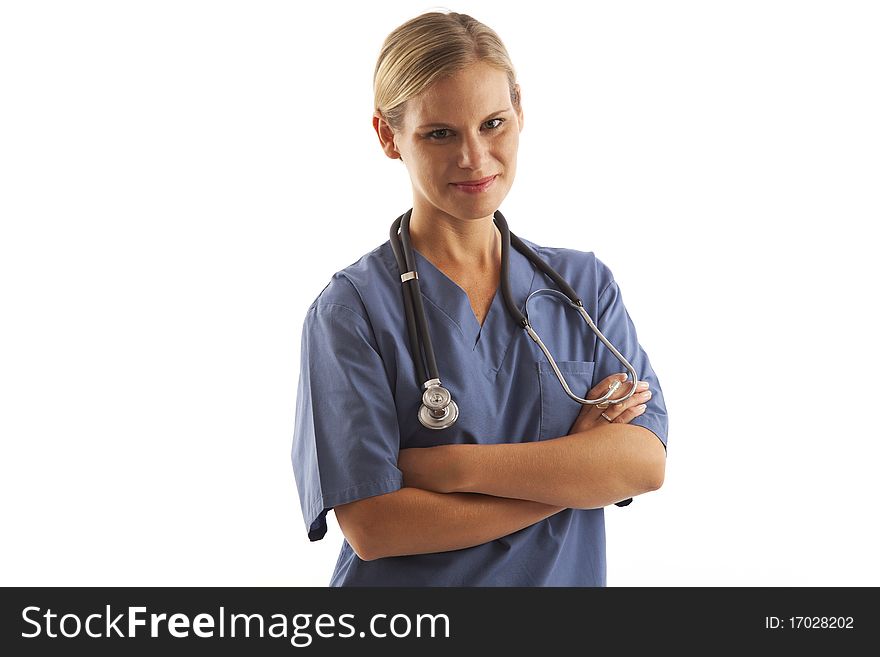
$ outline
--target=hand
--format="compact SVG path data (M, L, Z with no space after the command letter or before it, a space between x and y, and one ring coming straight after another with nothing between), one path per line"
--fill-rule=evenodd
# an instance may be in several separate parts
M646 411L643 406L650 399L652 394L648 388L647 382L639 382L636 393L620 405L612 403L604 412L610 419L612 423L626 424ZM609 423L609 420L602 416L603 410L593 405L584 405L568 434L586 431ZM597 399L603 396L614 381L623 381L627 380L627 375L618 373L609 376L602 380L588 392L586 399ZM612 399L623 397L631 389L632 383L624 382L614 394Z

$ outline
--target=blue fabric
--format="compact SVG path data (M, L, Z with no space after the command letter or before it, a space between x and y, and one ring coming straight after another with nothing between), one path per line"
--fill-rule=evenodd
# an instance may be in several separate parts
M308 537L314 542L326 535L326 513L336 505L399 490L403 475L396 466L399 449L455 443L494 443L545 440L568 434L581 406L567 397L540 349L509 316L499 289L481 329L464 291L416 250L414 254L441 379L460 408L460 417L454 426L438 432L424 428L417 419L421 396L409 351L399 272L388 241L334 275L306 312L302 334L301 367L297 396L292 461ZM469 549L362 561L344 539L329 586L606 586L605 511L568 509L512 534ZM640 379L649 381L653 394L646 412L631 422L651 430L666 446L668 421L661 385L642 347L611 271L590 252L539 246L523 240L568 281L601 331L633 365ZM574 393L584 396L598 380L624 369L575 311L550 295L538 295L529 302L529 318L558 363ZM511 292L521 310L532 290L557 287L513 247L510 253Z

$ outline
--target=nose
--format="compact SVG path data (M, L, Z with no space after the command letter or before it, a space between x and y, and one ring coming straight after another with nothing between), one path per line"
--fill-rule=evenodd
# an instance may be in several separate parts
M463 169L470 169L477 170L481 168L486 158L486 153L487 145L481 135L468 133L461 140L461 146L458 158L458 166Z

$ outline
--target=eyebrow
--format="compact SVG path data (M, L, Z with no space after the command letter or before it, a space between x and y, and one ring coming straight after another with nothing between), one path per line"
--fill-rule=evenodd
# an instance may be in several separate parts
M432 128L441 127L445 128L450 127L449 125L441 122L434 122L430 123L424 124L418 127L417 130L422 130L428 128ZM507 108L494 112L482 120L481 123L486 121L500 114L509 113L510 109Z

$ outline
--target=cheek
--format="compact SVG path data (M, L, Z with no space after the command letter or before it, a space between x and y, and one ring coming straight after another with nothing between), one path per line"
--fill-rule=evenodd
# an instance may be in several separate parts
M411 179L418 187L425 191L441 191L446 188L444 184L446 168L433 154L429 155L422 151L415 149L409 153L409 159L404 153L404 161L407 167Z
M435 150L429 153L421 152L414 158L415 174L423 180L426 185L441 186L448 168L447 163L440 153Z
M503 138L501 142L501 151L506 159L515 160L517 154L519 141L519 134L514 130L510 130Z

